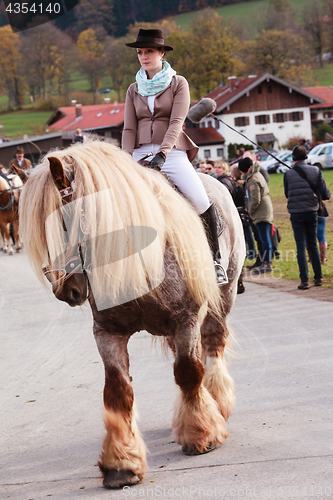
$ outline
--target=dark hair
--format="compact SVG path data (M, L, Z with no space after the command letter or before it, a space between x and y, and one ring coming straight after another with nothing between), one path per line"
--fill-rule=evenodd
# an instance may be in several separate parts
M24 148L20 146L18 146L16 152L16 154L24 154Z
M307 151L305 147L303 146L296 146L292 151L292 156L294 161L299 161L307 159Z
M241 172L246 173L253 164L253 162L251 158L247 157L240 159L238 163L238 168Z

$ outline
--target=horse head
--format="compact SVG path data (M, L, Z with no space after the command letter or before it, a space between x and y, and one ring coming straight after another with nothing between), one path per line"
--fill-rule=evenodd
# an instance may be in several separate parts
M65 256L59 256L57 261L48 266L43 269L44 275L52 285L52 290L57 299L66 302L72 307L81 305L85 302L89 295L89 286L85 268L84 253L84 243L82 235L78 235L77 244L70 248L66 249ZM64 169L60 160L54 157L49 157L50 171L55 184L61 196L63 207L73 201L73 192L74 178L68 179L65 174ZM64 219L62 219L63 229L67 232L69 224L66 225ZM64 262L64 264L57 266L57 262Z

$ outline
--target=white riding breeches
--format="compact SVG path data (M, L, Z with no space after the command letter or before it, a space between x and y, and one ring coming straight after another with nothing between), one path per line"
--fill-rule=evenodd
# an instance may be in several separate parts
M172 183L176 185L179 190L187 199L199 215L205 212L211 204L201 181L189 160L186 151L184 151L173 148L168 154L165 162L162 168L162 173L166 174ZM145 144L133 151L133 158L138 161L152 151L153 155L146 160L151 161L158 151L161 145L151 144Z

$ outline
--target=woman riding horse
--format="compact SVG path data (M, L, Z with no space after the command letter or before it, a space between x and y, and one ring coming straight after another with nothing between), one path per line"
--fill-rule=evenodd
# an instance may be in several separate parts
M163 31L159 29L140 29L136 42L125 44L136 49L141 67L136 76L136 83L131 84L126 94L124 125L122 140L122 148L131 154L138 161L152 151L155 156L149 164L150 168L158 170L165 174L188 200L203 220L215 267L218 286L227 283L226 273L221 263L215 209L208 197L202 183L190 162L195 158L198 148L185 133L182 128L190 105L190 96L188 84L185 78L176 74L169 64L163 59L165 52L173 50L172 46L165 45Z

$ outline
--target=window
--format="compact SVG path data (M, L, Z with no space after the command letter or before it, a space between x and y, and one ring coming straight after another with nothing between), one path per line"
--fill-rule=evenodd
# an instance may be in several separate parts
M272 93L272 89L271 85L268 85L267 87L267 91L268 93Z
M324 112L324 118L331 118L332 113L330 112Z
M217 131L220 127L220 122L218 120L214 120L215 124L215 128Z
M270 116L268 115L259 115L255 116L255 123L258 124L265 124L270 123Z
M257 90L258 92L258 94L262 94L262 89L260 85Z
M223 148L217 148L217 156L219 157L223 157Z
M276 113L278 114L273 114L273 122L280 123L282 123L288 120L288 114L284 113Z
M206 149L205 151L204 149L204 158L208 159L209 157L210 159L211 153L210 149Z
M300 111L294 111L296 112L289 113L289 120L292 121L299 121L304 119L304 113Z
M207 125L207 127L212 127L212 121L210 120L208 120Z
M235 117L235 126L240 126L238 127L249 125L249 117L242 116L240 117Z
M318 115L316 114L318 113L311 113L311 121L313 121L317 120Z

